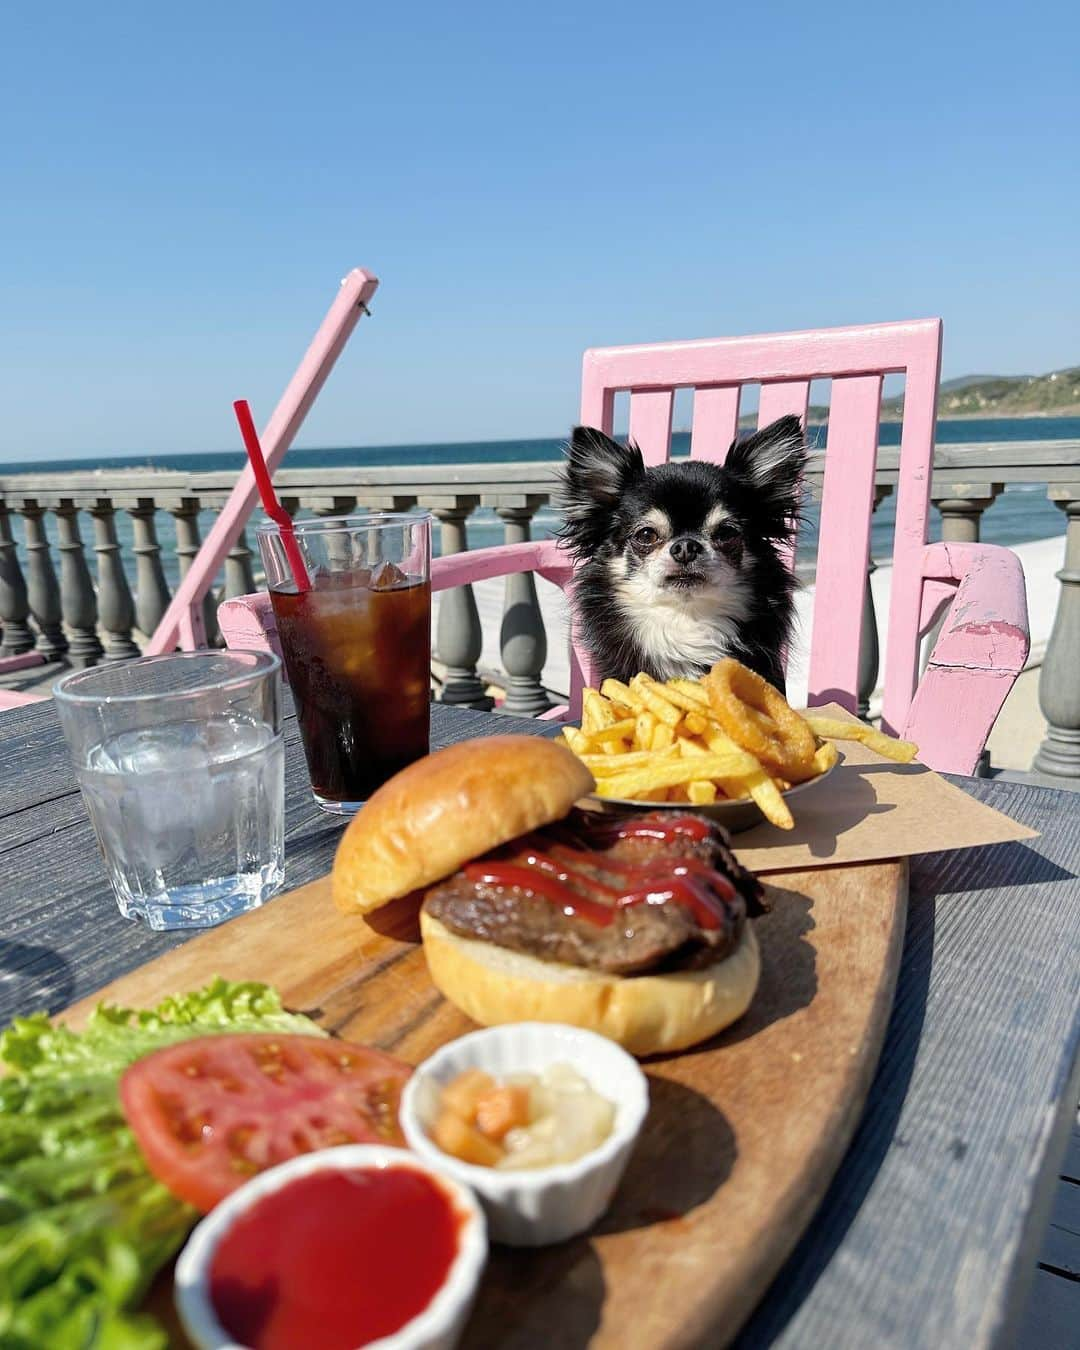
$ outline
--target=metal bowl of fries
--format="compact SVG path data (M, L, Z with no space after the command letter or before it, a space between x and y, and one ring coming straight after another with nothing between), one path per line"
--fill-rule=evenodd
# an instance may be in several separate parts
M862 723L841 721L793 711L782 696L737 662L723 661L700 680L674 679L662 682L640 673L627 684L608 678L599 689L583 690L581 727L564 727L561 738L592 772L597 790L583 804L604 812L691 810L721 822L731 833L747 829L764 820L784 830L795 827L790 801L825 780L839 759L835 740L860 740L894 761L907 762L917 753L915 745L891 738Z
M692 811L717 822L731 834L743 832L769 819L759 802L752 797L733 798L718 797L711 802L696 804L684 802L605 797L593 794L579 803L584 807L604 813L621 815L649 811ZM813 778L785 789L777 789L780 801L791 811L790 800L813 789L831 774L835 763Z

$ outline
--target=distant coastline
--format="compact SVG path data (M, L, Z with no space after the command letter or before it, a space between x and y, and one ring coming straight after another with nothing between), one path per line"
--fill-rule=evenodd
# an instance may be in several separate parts
M285 462L288 468L364 468L556 461L564 455L566 432L560 436L463 442L439 442L353 446L293 446ZM245 463L244 451L238 447L230 450L163 453L136 451L120 454L74 455L49 459L0 461L0 478L20 474L85 473L96 470L214 472L239 470ZM938 445L992 443L1029 440L1080 440L1080 418L1047 414L1033 417L938 417L936 437ZM882 419L879 441L883 447L899 445L901 426L898 418ZM808 425L815 443L824 443L821 434L827 411L814 405L809 408ZM688 454L690 438L685 428L675 428L672 446L675 456ZM756 425L756 412L743 421L742 430ZM616 424L616 436L625 435L625 425Z

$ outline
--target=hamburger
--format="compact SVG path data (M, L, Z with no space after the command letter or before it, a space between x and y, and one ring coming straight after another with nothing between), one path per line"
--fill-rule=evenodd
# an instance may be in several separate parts
M719 825L691 812L647 812L617 818L576 806L596 786L589 771L566 747L535 736L497 736L457 744L413 763L376 791L351 821L340 841L332 872L333 903L345 914L365 914L413 894L421 900L420 929L431 980L448 1000L481 1025L530 1020L570 1023L603 1034L637 1055L682 1049L706 1039L743 1016L759 980L759 954L747 913L760 912L761 886L736 860Z

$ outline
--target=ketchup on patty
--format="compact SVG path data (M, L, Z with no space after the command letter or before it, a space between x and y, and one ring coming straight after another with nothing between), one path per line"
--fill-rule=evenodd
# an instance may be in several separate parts
M462 1216L442 1187L419 1171L404 1165L384 1168L348 1168L310 1172L259 1199L234 1221L218 1244L211 1263L210 1296L219 1322L239 1343L254 1350L352 1350L394 1333L426 1309L442 1286L457 1255Z

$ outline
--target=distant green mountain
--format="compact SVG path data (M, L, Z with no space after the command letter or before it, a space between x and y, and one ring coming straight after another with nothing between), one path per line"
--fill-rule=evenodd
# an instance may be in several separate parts
M943 420L982 417L1080 416L1080 365L1039 376L1015 376L971 375L943 381L939 388L938 417ZM902 415L903 395L882 400L881 415L883 421L899 421ZM808 410L808 421L813 424L827 420L828 407L812 404ZM756 414L748 414L740 418L740 427L756 427Z
M944 418L1056 416L1080 415L1080 365L1038 376L971 376L942 383L939 393L938 416ZM883 401L883 413L887 410L898 417L902 404L902 398Z

